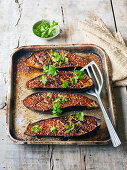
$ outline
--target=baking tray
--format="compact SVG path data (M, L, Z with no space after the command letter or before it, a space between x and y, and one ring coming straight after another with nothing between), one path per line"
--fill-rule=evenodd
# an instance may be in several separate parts
M110 64L107 56L105 52L100 48L94 45L89 45L79 44L80 45L73 44L70 45L42 45L28 46L19 48L12 54L11 59L11 65L10 63L11 68L9 73L10 77L7 107L7 120L8 134L12 141L18 144L48 144L71 145L101 145L106 144L111 142L110 138L105 122L101 109L84 110L85 114L97 117L101 120L101 126L99 130L92 136L87 137L83 138L75 138L63 140L63 139L55 137L44 137L40 138L27 136L24 133L28 124L47 118L52 117L52 115L48 114L41 114L30 110L23 106L22 102L25 97L36 91L34 90L28 90L25 85L26 81L42 73L39 71L35 73L34 69L29 71L29 68L27 72L20 71L22 67L26 69L25 63L25 59L29 57L33 53L40 50L49 49L62 49L86 58L90 61L95 61L100 68L103 75L104 80L104 84L102 90L101 97L104 104L106 110L114 126L116 125L116 117L114 109L113 98L111 90L111 85ZM88 96L93 99L96 100L93 96ZM63 113L66 114L74 113L75 112ZM83 91L82 94L87 96Z

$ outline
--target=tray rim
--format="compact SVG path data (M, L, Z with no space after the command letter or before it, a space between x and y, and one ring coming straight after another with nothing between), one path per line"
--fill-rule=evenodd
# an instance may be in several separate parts
M112 119L112 123L115 128L116 124L116 119L117 121L116 111L114 103L114 97L112 93L112 89L113 87L111 81L112 83L111 76L111 71L110 62L108 56L104 50L98 46L93 44L64 44L54 45L50 44L52 45L35 45L23 46L18 48L11 54L10 58L9 79L8 84L7 101L6 117L7 131L7 135L9 136L10 140L14 142L16 144L42 144L47 145L45 144L60 145L102 145L109 144L111 143L111 139L91 141L54 141L30 141L20 140L15 138L11 135L10 128L10 102L12 89L11 84L12 76L12 72L13 56L18 52L21 50L33 49L48 48L55 48L70 47L74 48L77 47L94 48L101 53L102 53L106 61L107 69L108 71L106 77L108 84L109 84L108 89L108 95L110 95L110 97L112 104L112 113L111 115Z

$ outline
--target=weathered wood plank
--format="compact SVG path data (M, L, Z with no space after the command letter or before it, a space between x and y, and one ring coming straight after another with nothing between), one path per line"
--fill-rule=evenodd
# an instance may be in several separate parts
M0 26L0 34L1 40L0 45L1 49L0 54L0 88L1 92L0 97L0 105L1 109L0 118L0 149L1 153L0 162L0 169L15 170L31 170L29 169L38 170L57 170L61 169L70 170L80 170L78 169L85 170L97 170L101 169L108 170L123 170L127 169L127 149L126 145L127 137L127 118L126 114L127 106L127 100L126 91L122 88L115 88L114 90L117 114L118 115L117 128L120 137L123 141L124 145L116 149L110 145L106 146L65 146L31 145L17 145L12 143L6 134L6 115L5 117L7 83L8 77L9 57L16 47L35 44L39 44L41 45L46 44L79 43L86 43L83 36L81 32L77 26L78 21L82 20L88 17L90 12L93 12L103 19L110 29L114 30L112 14L109 1L105 0L96 0L96 2L93 0L84 1L80 0L75 1L69 0L53 0L55 1L49 0L43 1L35 0L28 1L26 0L8 0L4 1L0 1L0 20L1 18ZM62 30L62 34L53 40L48 42L34 36L32 32L32 26L36 21L41 19L41 15L45 18L49 18L54 19L58 21ZM126 40L127 39L126 26L126 0L120 1L116 1L114 0L114 4L116 15L117 22L120 29Z

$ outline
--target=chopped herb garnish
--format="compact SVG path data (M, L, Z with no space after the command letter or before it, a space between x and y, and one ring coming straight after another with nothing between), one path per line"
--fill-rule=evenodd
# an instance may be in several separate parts
M46 76L44 75L42 75L40 79L41 82L45 85L47 81Z
M47 81L45 74L51 75L50 74L53 76L57 75L57 72L59 72L54 66L50 65L48 66L43 66L43 73L45 73L41 76L40 81L45 85Z
M53 76L57 75L57 72L59 72L54 66L50 65L49 66L47 73L49 76L51 74Z
M58 93L58 97L61 98L64 96L59 94Z
M69 81L65 80L62 85L63 88L69 87L68 82Z
M67 53L62 52L63 63L64 62L68 63L69 60L68 59L66 56L69 54Z
M66 129L65 133L69 133L71 130L76 129L74 128L78 125L75 123L71 124L71 120L69 125L67 124L64 125L67 130Z
M60 108L60 103L58 102L59 103L55 103L52 108L53 117L54 116L59 116L61 114L62 110Z
M54 116L59 116L61 114L62 110L60 108L60 103L65 103L67 100L67 98L63 97L63 95L58 94L58 98L55 98L55 100L53 102L52 112Z
M51 98L52 96L52 95L49 91L47 94L47 97Z
M84 71L81 71L74 69L74 73L78 76L79 79L83 80L85 78L84 75Z
M43 73L46 74L48 73L49 67L47 66L43 66Z
M32 131L36 132L37 134L40 130L42 132L43 131L42 128L37 125L36 125L32 127Z
M66 56L69 54L62 52L61 56L58 52L52 50L51 48L51 55L54 57L55 63L53 64L54 66L58 64L60 65L64 63L64 62L68 63L68 58Z
M56 27L58 24L58 22L54 21L52 21L51 25L48 21L44 21L43 17L42 19L42 22L38 24L38 25L33 28L33 30L34 34L40 37L44 38L53 37L53 35L54 35L56 31Z
M54 126L50 128L51 132L56 133L57 131L57 130L56 126Z
M75 67L74 72L76 76L72 77L71 80L73 83L74 84L76 84L80 78L81 81L82 80L85 78L84 75L84 71L75 70L77 69Z
M84 121L84 113L82 112L78 112L76 115L76 117L79 119L77 120Z
M78 78L80 77L77 76L73 76L75 77L72 77L71 81L75 84L78 82Z
M67 98L63 97L62 100L63 105L67 100Z
M50 75L51 74L53 76L57 75L57 72L59 72L54 66L50 65L48 66L44 66L43 68L43 72L46 74Z

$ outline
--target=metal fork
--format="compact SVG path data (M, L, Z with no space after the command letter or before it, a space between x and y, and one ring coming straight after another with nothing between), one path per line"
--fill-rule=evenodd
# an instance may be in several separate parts
M95 87L92 89L88 91L85 92L88 94L94 96L97 98L103 114L108 130L110 135L113 146L116 147L120 145L121 143L121 142L113 126L105 109L101 99L100 96L101 91L103 86L103 77L99 68L95 62L93 61L91 62L80 70L82 71L86 71L89 77L93 79L93 77L96 81L98 87L99 88ZM100 81L99 79L94 68L95 67L99 74L100 78Z

